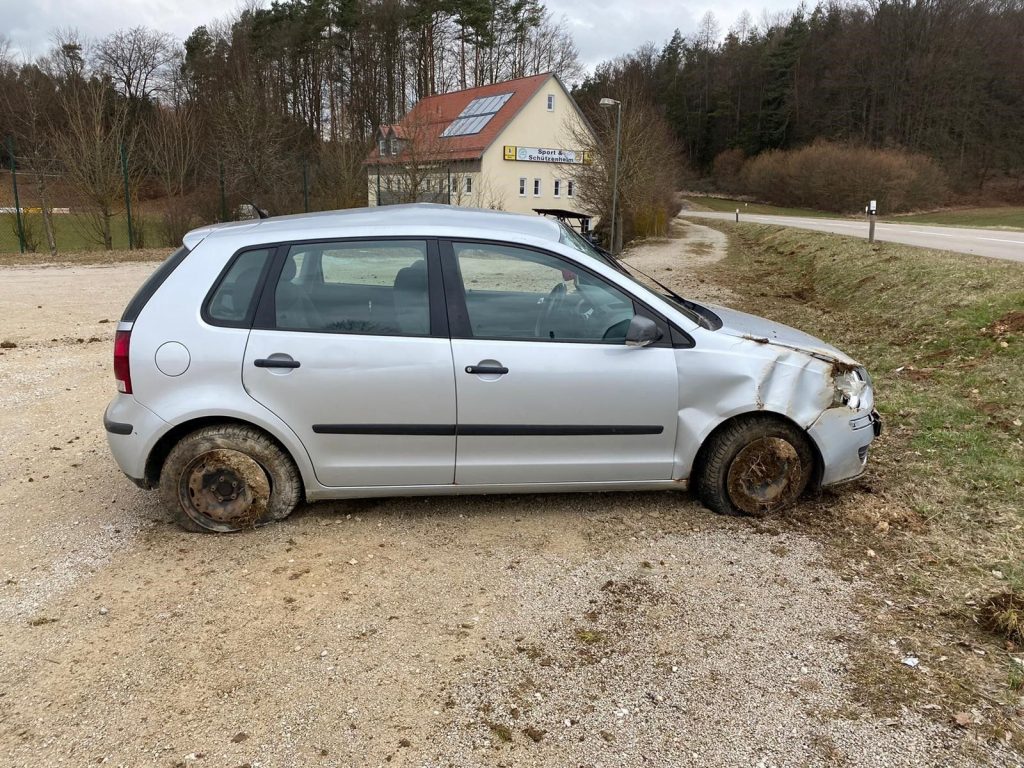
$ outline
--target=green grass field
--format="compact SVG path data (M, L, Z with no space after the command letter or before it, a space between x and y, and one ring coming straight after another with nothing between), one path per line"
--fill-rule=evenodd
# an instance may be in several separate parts
M54 215L55 233L58 251L75 252L102 250L102 245L95 240L88 225L86 217L74 214ZM0 214L0 253L19 253L19 246L14 214ZM113 249L128 249L127 219L123 214L112 219ZM26 223L38 242L36 253L47 253L47 247L41 216L37 214L27 214ZM145 217L142 221L144 242L148 246L162 246L157 218Z
M899 216L887 217L886 220L898 223L914 223L964 227L995 228L1024 229L1024 206L1005 206L1003 207L968 208Z
M755 203L747 203L733 199L720 197L706 197L692 196L685 199L699 209L721 212L734 212L738 207L741 213L768 215L780 215L814 217L829 217L834 218L840 215L835 213L801 208L791 208Z

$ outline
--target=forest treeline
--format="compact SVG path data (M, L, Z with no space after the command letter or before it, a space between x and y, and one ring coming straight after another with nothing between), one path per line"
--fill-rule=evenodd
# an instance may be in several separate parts
M50 51L31 61L13 56L0 38L0 137L14 144L25 199L43 211L40 226L51 249L55 246L46 211L65 205L88 213L93 239L110 248L112 218L123 215L126 179L131 200L149 203L148 229L137 221L136 239L174 243L190 225L232 217L241 200L254 200L276 213L366 204L365 158L378 126L396 121L424 96L553 70L569 84L596 131L594 179L585 198L595 214L608 213L611 194L606 172L614 150L612 111L596 108L602 96L622 101L624 126L622 206L644 232L643 218L662 220L683 168L690 184L720 187L730 192L783 198L833 194L805 177L829 177L829 168L864 168L865 152L880 152L868 166L896 175L891 187L906 206L928 206L947 194L1010 198L1024 189L1024 0L836 0L755 19L746 12L724 32L712 14L706 15L695 32L609 59L585 76L573 38L540 0L275 0L264 7L253 3L230 18L199 26L183 41L147 27L117 30L93 41L68 28L55 31ZM865 195L848 184L834 195L856 200ZM825 149L794 154L817 143Z
M676 32L662 47L650 45L599 66L578 91L582 94L640 94L660 106L696 174L713 174L716 157L725 152L750 158L768 150L793 150L823 139L846 145L925 155L938 162L956 192L969 195L991 188L993 196L1020 195L1024 178L1024 2L1020 0L869 0L865 2L826 2L788 14L766 14L757 22L746 12L724 35L712 13L705 16L697 32L689 37Z
M423 96L551 71L572 82L582 75L575 43L539 0L276 0L265 7L251 5L230 19L199 26L183 42L148 27L118 30L98 40L88 40L72 29L55 30L51 49L37 60L17 61L0 39L0 138L13 138L25 196L42 209L47 241L53 244L47 210L68 205L88 211L90 236L110 248L112 219L124 209L123 176L127 176L131 197L161 198L163 207L160 232L145 232L141 218L136 224L136 237L174 243L194 223L229 218L241 200L253 200L276 213L360 205L366 203L366 177L363 162L378 125L394 122ZM7 151L1 166L10 167Z

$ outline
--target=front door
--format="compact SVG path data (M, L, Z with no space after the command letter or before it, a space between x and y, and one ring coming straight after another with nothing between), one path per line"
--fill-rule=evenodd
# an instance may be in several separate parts
M625 346L626 331L635 311L642 311L623 290L553 254L503 244L458 242L443 244L458 408L456 482L461 485L665 481L672 477L678 406L678 378L674 350L666 343L637 349Z
M242 378L247 393L282 418L299 436L308 451L318 480L325 486L412 486L452 484L454 477L455 445L455 394L452 364L435 243L422 240L383 240L302 243L286 247L263 295L245 355Z

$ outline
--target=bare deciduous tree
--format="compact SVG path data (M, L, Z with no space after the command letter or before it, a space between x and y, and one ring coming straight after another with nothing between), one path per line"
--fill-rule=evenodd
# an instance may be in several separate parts
M53 82L38 67L26 67L16 74L9 73L17 87L0 88L0 108L5 114L11 135L17 147L19 168L30 180L30 184L41 212L42 225L48 249L53 257L58 253L53 222L53 210L51 190L51 181L57 174L58 163L53 156L50 126L55 91Z
M365 146L360 142L335 140L324 142L319 149L316 178L313 187L313 194L320 209L336 209L365 206L367 202L366 171L363 165L365 157Z
M167 71L176 59L177 47L173 37L169 34L139 26L114 32L101 40L96 47L95 54L97 69L110 76L122 94L131 101L145 100L161 89L171 73Z
M426 202L448 202L451 162L447 157L447 145L439 139L438 125L420 113L417 119L408 118L395 128L395 136L387 140L377 168L380 186L379 204Z
M130 123L128 105L98 80L91 82L58 91L58 98L63 112L64 128L53 136L56 153L63 165L65 177L87 203L86 217L87 233L107 250L112 250L111 219L124 208L124 179L121 166L121 147L130 156L135 144L138 129ZM138 183L135 174L128 179L130 188Z
M159 180L164 199L163 234L168 245L177 244L190 227L191 219L187 198L188 193L193 189L197 170L202 153L202 126L200 117L192 107L183 106L176 108L158 107L152 118L146 138L146 154L154 173Z
M296 141L296 131L267 102L267 95L258 82L239 76L227 98L218 105L214 118L214 132L218 139L218 149L229 187L247 201L275 211L287 210L289 190L294 198L299 168L291 151Z
M620 94L622 105L621 147L619 157L618 185L617 238L621 243L623 231L628 235L659 236L667 234L668 222L672 217L680 163L679 152L667 123L654 106L645 97ZM599 110L593 114L592 126L596 140L594 147L588 147L592 140L590 132L581 124L571 124L567 129L573 146L592 149L592 162L566 165L566 172L575 181L575 194L583 210L602 217L602 225L611 219L616 142L615 110Z

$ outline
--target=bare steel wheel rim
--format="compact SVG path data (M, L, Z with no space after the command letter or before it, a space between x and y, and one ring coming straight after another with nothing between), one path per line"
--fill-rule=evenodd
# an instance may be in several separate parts
M230 449L215 449L201 454L188 463L181 475L179 488L182 504L188 516L201 526L217 531L228 531L256 525L265 515L270 497L270 480L264 468L246 453Z
M764 514L788 505L798 497L804 486L805 467L796 448L787 440L777 437L764 437L747 444L731 462L727 476L727 487L730 500L741 510L749 514Z

